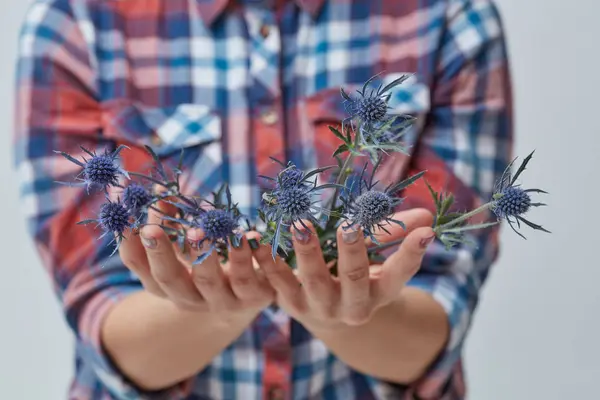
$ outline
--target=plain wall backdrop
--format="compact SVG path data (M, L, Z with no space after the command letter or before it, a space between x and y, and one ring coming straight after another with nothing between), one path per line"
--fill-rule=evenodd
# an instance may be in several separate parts
M466 350L466 362L471 400L551 400L600 398L597 388L600 377L600 324L599 265L595 246L600 224L597 200L600 196L598 174L600 148L599 127L600 56L598 50L600 3L596 0L497 0L507 32L512 65L516 111L516 154L523 157L536 148L536 155L523 179L524 184L549 190L549 207L532 212L532 219L553 231L552 235L530 231L526 242L506 228L503 233L502 254L484 289ZM11 135L12 128L14 71L18 30L30 1L2 0L0 48L0 120L2 124L0 159L2 225L0 231L0 398L14 400L64 400L72 371L72 338L30 239L26 234L24 218L20 215L16 175L13 169Z

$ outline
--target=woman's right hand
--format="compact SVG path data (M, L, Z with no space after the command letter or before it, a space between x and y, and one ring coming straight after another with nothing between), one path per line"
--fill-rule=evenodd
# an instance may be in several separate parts
M215 251L199 265L191 265L203 251L197 246L202 237L202 231L198 229L189 230L187 234L186 254L182 253L176 244L172 243L166 233L158 224L162 224L161 213L150 209L148 225L144 226L138 236L128 232L120 247L120 256L125 265L138 276L144 287L148 292L171 301L181 309L193 311L208 311L218 313L224 317L258 312L273 302L275 298L274 291L260 270L255 270L250 243L255 243L260 234L250 231L240 242L240 247L236 249L230 245L229 260L226 264L221 264L219 257ZM163 202L156 205L163 213L173 213L173 207Z

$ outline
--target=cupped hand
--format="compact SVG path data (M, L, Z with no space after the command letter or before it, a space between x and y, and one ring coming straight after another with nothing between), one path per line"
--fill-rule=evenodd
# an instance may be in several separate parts
M419 269L427 247L435 237L431 228L432 216L427 210L415 209L398 213L392 218L405 222L406 232L400 227L393 226L385 227L392 233L378 236L378 241L388 242L405 237L399 248L382 265L370 265L367 252L367 244L360 229L356 230L339 228L337 234L337 241L339 254L337 264L338 276L332 276L324 260L318 238L315 234L304 231L294 232L294 246L297 262L296 275L281 258L272 259L268 246L261 246L255 253L255 257L277 294L277 303L293 317L305 325L318 328L330 328L361 325L369 321L376 310L399 299L406 283Z
M255 238L259 236L257 232L250 232L241 240L238 249L230 245L229 259L226 264L222 264L216 251L200 264L193 266L193 262L203 251L199 243L203 236L202 231L198 229L189 230L187 236L186 251L182 252L177 245L172 243L167 234L159 225L163 222L162 215L174 213L173 206L161 201L156 206L161 212L150 210L148 224L141 229L140 235L128 233L120 248L120 256L125 265L138 276L145 289L152 294L170 300L179 307L186 310L209 311L225 315L259 311L274 301L274 292L264 275L253 266L251 245L256 248L258 244Z

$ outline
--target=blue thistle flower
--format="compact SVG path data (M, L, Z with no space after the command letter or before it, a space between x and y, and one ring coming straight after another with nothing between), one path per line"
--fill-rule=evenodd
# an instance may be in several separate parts
M494 191L491 209L499 219L504 219L514 231L520 236L526 240L525 236L518 231L513 224L520 228L521 222L533 229L551 233L540 225L531 222L523 216L532 208L546 206L546 203L533 202L529 193L540 193L547 194L547 192L540 189L524 189L515 183L520 175L524 172L534 153L532 151L523 161L513 177L511 171L512 166L516 160L516 158L507 166L501 178L498 182Z
M366 91L369 85L379 75L375 75L365 82L361 90L357 90L358 96L354 99L346 93L342 87L341 94L344 99L344 107L350 116L345 122L357 117L361 124L371 125L375 123L382 122L387 119L389 106L388 103L391 95L390 90L407 80L410 75L405 75L391 82L383 88L381 84L376 90Z
M133 228L132 219L132 215L126 205L119 199L113 203L107 196L107 202L102 205L97 219L89 219L78 222L77 225L85 225L93 223L97 223L96 228L100 226L104 232L98 239L102 238L109 234L115 235L111 243L116 242L116 246L110 256L114 255L117 252L124 237L124 233L128 228Z
M317 185L316 175L333 167L317 168L305 174L292 163L284 164L276 160L284 169L274 178L262 176L276 183L275 190L263 194L263 209L261 214L264 218L267 225L273 232L268 233L272 247L272 256L275 257L279 248L285 253L287 247L286 243L286 233L282 233L283 227L292 227L300 231L299 225L310 231L303 220L308 220L317 226L319 222L314 215L321 213L325 215L329 214L328 210L319 206L319 200L314 200L314 196L324 189L329 188L338 188L342 186L332 183ZM314 181L308 180L314 176Z
M157 199L150 192L146 187L134 182L125 187L123 194L123 203L134 218L136 227L146 222L148 210Z
M200 264L211 255L214 250L218 250L219 247L228 247L228 238L236 247L243 235L240 231L240 220L242 216L236 204L233 203L229 186L224 185L215 193L213 193L214 201L202 200L214 208L212 209L203 209L197 201L188 199L184 202L171 203L178 207L182 218L175 218L164 215L163 219L175 222L193 228L199 228L204 232L204 236L198 245L202 245L206 242L210 243L209 249L195 260L193 264ZM225 192L227 201L226 203L222 203L223 192Z
M65 152L55 151L55 153L61 154L63 157L81 167L82 171L77 175L76 180L82 181L78 183L57 182L71 186L86 186L89 194L90 189L103 189L107 194L108 186L119 187L119 176L122 175L129 179L129 173L118 165L118 159L120 152L127 146L121 145L114 152L110 153L106 149L104 154L97 154L81 146L82 150L91 157L89 160L84 157L82 162L74 158Z
M198 224L205 234L205 240L214 241L221 239L225 240L233 234L234 230L238 228L239 222L238 224L239 217L234 216L230 211L221 209L212 209L201 214L198 219Z
M280 165L282 169L275 178L262 175L258 176L274 183L274 191L284 190L301 185L308 185L309 183L304 179L305 173L292 162L285 164L278 160L272 157L269 158Z
M497 195L497 199L494 206L494 212L499 218L514 217L522 215L526 213L530 209L532 202L530 195L522 188L513 186L509 186Z
M381 158L375 165L368 182L365 178L367 163L364 167L359 178L354 180L351 184L340 197L343 204L345 225L342 229L349 229L353 226L359 226L363 229L364 235L370 237L375 244L379 244L374 235L375 228L378 228L390 234L384 225L394 223L400 225L404 230L406 228L403 222L392 218L396 206L402 203L404 199L394 195L407 187L421 177L426 172L423 171L395 184L391 184L383 190L374 189L379 182L373 182L375 173L380 164ZM355 183L359 183L355 191Z

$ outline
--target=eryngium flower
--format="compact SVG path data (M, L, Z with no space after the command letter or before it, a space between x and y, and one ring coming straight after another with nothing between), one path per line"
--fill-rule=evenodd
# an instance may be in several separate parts
M408 186L413 183L423 175L424 171L412 176L401 182L389 185L383 190L374 189L378 182L373 182L375 173L380 163L377 163L374 167L369 182L365 178L366 164L361 174L340 197L344 207L344 216L345 224L342 229L349 229L355 226L359 226L363 229L364 235L370 237L375 244L379 244L374 235L375 228L378 228L390 234L390 232L384 226L394 223L399 225L406 230L404 223L393 218L394 212L394 208L405 200L394 195ZM357 182L359 187L354 187Z
M518 232L514 225L516 223L519 229L521 222L535 230L540 230L549 233L551 233L541 226L533 223L523 217L532 207L537 207L544 206L547 204L532 201L529 193L548 193L540 189L524 189L515 182L522 173L533 156L534 151L524 159L514 176L512 176L510 170L515 160L513 160L505 170L495 189L491 209L496 215L500 219L506 220L511 228L520 236L525 238L525 236Z
M377 76L377 74L365 82L361 90L357 90L358 96L353 98L345 92L342 87L341 92L344 102L344 107L350 116L349 119L357 118L361 124L369 124L385 121L389 107L388 102L391 95L390 90L407 80L410 75L404 75L385 86L380 85L376 90L372 89L367 93L368 86Z
M274 259L279 248L285 251L286 246L281 246L282 229L292 227L300 231L300 225L310 232L310 230L302 220L307 220L316 225L320 224L315 216L320 213L327 215L330 211L318 205L320 201L314 198L321 189L340 187L336 184L329 184L317 185L317 174L327 170L332 167L317 168L305 174L292 163L284 164L276 160L284 169L275 178L263 177L276 183L274 190L263 194L263 210L267 225L273 228L271 246ZM314 181L308 180L314 176Z
M148 209L156 199L154 198L146 187L137 183L133 182L126 187L123 192L123 203L135 219L136 226L145 223L148 213Z
M105 232L97 239L100 239L109 234L112 234L115 238L110 242L116 241L116 246L111 255L116 254L124 237L124 233L127 229L132 227L131 219L132 216L127 207L122 201L118 200L114 202L110 201L107 197L107 202L102 205L97 219L90 219L78 222L79 225L86 225L92 223L97 223L96 227L100 226Z
M242 236L240 229L240 220L242 216L236 204L233 203L229 186L223 185L215 194L213 192L214 202L202 200L214 208L208 210L203 208L196 202L189 199L185 202L171 203L178 207L181 214L181 218L175 218L164 215L163 219L179 223L192 228L198 228L202 230L204 234L203 239L198 243L201 247L205 242L210 244L209 249L199 257L193 264L200 264L216 250L219 245L228 246L228 239L236 246ZM222 202L223 191L225 191L227 200L226 204Z
M81 167L82 171L77 175L76 179L82 182L76 183L58 182L60 183L75 186L86 186L89 194L90 189L103 189L106 193L109 186L119 187L119 176L122 175L129 179L129 173L120 167L117 161L121 150L128 147L121 145L114 152L110 153L106 150L104 154L97 154L81 146L81 149L91 157L89 160L82 156L83 162L76 159L64 152L58 151L54 152L60 154L70 161Z

